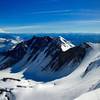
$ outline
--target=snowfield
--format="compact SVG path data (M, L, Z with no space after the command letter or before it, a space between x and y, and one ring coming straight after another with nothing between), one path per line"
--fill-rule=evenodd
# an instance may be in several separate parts
M47 59L45 59L45 51L49 48L45 48L41 53L39 51L35 53L38 53L39 52L39 55L33 63L32 61L33 57L28 61L30 62L26 63L28 57L32 51L28 47L27 52L21 60L17 63L11 67L6 68L0 71L0 100L100 100L100 43L88 43L88 46L92 47L88 49L87 48L87 52L80 64L74 64L78 66L70 73L68 74L65 72L71 70L66 68L69 66L69 68L73 66L73 60L67 65L66 66L66 62L60 70L62 69L62 71L55 72L53 71L54 74L50 73L47 69L46 71L48 72L44 72L40 71L41 67L41 63L43 67L44 66L48 65L48 64L51 60L51 56L47 56ZM61 48L63 52L65 52L72 48L73 48L76 46L66 41L61 37L60 36L61 44ZM37 78L43 79L43 81L38 81L34 80L30 78L29 79L25 77L25 75L29 75L29 71L34 78L34 76L35 74ZM6 59L2 61L3 57L4 56L1 56L0 61L0 65L4 64L9 58ZM52 80L44 81L48 77L52 79L54 80ZM20 71L13 72L12 73L12 69L15 71L16 69ZM46 75L46 76L44 79L43 77ZM53 75L55 75L55 79L54 77ZM23 74L26 73L28 74ZM25 63L25 67L24 65Z
M100 98L100 89L96 89L96 90L86 93L75 99L76 100L99 100Z

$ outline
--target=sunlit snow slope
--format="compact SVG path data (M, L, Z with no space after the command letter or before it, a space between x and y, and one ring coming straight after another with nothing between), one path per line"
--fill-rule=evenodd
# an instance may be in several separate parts
M6 52L0 52L0 100L100 100L100 70L100 43L84 43L78 46L75 45L61 37L55 38L50 37L46 36L47 37L34 37L31 39L27 41L19 43L13 48L9 50Z

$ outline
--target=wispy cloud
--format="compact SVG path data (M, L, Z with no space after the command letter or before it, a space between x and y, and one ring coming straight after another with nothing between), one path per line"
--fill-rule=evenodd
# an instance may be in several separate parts
M17 33L15 32L20 33L39 33L44 32L48 33L53 32L51 33L55 32L62 33L70 32L74 32L89 33L100 33L100 27L99 29L100 24L100 20L77 20L73 21L58 21L54 22L42 23L30 25L18 26L10 27L6 27L2 29L5 30L5 31L15 33L13 32Z
M51 10L47 11L38 11L30 13L32 14L36 14L34 15L43 14L60 14L63 15L61 14L68 15L100 15L100 11L99 10L85 9L79 9L81 10L77 9L79 10L67 9L65 10L53 10L49 11Z
M4 29L0 28L0 33L6 33L6 31Z
M52 10L50 11L42 11L32 12L32 14L54 14L57 13L55 14L60 13L70 13L72 11L70 10Z

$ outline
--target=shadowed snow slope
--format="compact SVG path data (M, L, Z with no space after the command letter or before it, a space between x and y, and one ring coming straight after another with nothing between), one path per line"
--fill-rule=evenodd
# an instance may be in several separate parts
M97 44L91 43L85 43L78 46L76 46L61 37L59 38L54 38L46 36L47 37L34 37L28 41L22 42L18 44L13 49L6 52L1 52L0 55L0 85L0 100L52 100L56 100L54 99L61 100L83 100L83 96L87 100L91 100L86 98L92 98L91 94L93 94L93 100L99 100L100 98L98 95L100 95L100 90L99 92L100 84L100 43L95 43Z
M1 53L1 57L2 59L2 55L4 58L3 60L1 59L0 68L2 70L6 68L7 68L11 67L11 71L12 73L16 73L22 71L23 71L24 77L28 79L32 79L38 81L48 81L52 80L68 75L74 71L78 66L83 59L86 53L86 48L81 46L75 46L71 43L62 38L63 37L57 38L46 37L48 36L44 37L34 37L30 40L23 42L19 43L16 47L11 50L10 50L7 52L5 52Z

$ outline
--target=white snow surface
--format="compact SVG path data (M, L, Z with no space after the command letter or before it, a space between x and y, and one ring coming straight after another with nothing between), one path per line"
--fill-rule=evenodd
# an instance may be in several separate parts
M94 90L90 92L86 93L75 99L76 100L100 100L100 89L95 89L97 90Z
M98 64L97 63L98 67L93 66L93 67L83 78L83 74L84 74L86 69L89 67L92 62L96 62L95 61L100 59L100 45L99 43L95 44L91 43L90 45L91 45L93 49L87 53L87 54L82 62L76 70L69 75L59 79L52 81L44 83L45 82L37 82L33 80L27 80L23 78L23 71L19 72L15 74L10 72L10 68L6 69L7 70L0 71L0 89L7 89L7 91L0 92L0 100L37 100L100 100L100 87L97 89L96 90L94 89L97 83L98 84L100 81L100 65ZM20 81L15 80L11 79L7 79L6 81L3 81L2 78L10 78L19 79ZM62 38L60 39L67 45L63 40ZM66 50L70 47L68 45L68 47ZM20 64L23 62L21 61L19 64ZM27 56L26 54L25 56ZM25 61L24 59L23 61ZM24 65L24 62L23 63ZM12 92L9 92L10 91Z
M23 40L18 37L15 38L17 39L9 39L11 38L8 39L4 38L0 38L0 51L2 52L3 51L7 51L12 49L19 43L23 41Z
M64 50L64 52L73 47L74 47L74 43L73 45L70 41L65 40L63 37L59 36L60 39L62 43L61 44L61 48L63 52Z

